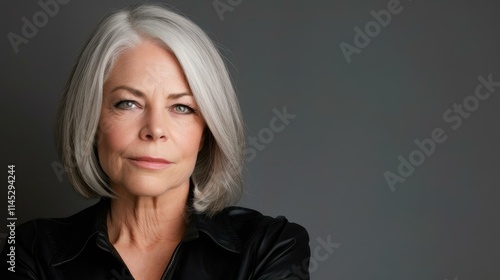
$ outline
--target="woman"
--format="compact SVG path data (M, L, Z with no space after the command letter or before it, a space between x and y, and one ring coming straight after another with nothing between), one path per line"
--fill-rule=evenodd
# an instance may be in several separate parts
M160 6L140 5L111 14L100 23L83 50L66 87L58 115L56 142L70 181L78 193L85 197L101 197L98 203L68 218L35 220L18 227L16 235L16 272L8 272L8 279L300 279L310 279L306 268L309 258L308 235L304 228L281 217L271 218L249 209L229 206L237 201L241 194L244 139L239 105L224 64L214 45L202 30L189 20ZM1 258L6 257L7 245Z

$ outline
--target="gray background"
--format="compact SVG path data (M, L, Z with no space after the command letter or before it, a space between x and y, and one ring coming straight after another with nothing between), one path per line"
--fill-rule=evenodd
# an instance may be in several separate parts
M241 204L272 216L281 215L308 228L312 250L318 246L317 237L340 244L326 260L318 261L311 274L312 279L405 279L409 280L500 279L500 189L499 154L500 88L486 100L455 130L443 118L443 113L474 93L480 75L500 81L499 4L494 1L401 1L402 10L348 63L338 45L343 41L352 45L356 26L364 29L366 23L373 20L370 10L387 9L388 0L359 1L243 0L220 18L210 1L167 1L197 23L214 39L224 46L223 54L228 58L246 122L248 135L256 135L269 126L275 108L281 111L285 105L288 112L297 116L280 132L276 132L273 138L246 167L246 192ZM12 1L2 3L0 40L2 109L1 168L7 182L7 164L16 164L16 203L19 222L38 217L56 217L67 216L95 202L82 200L73 192L65 176L59 180L51 164L58 160L53 142L52 131L56 105L69 72L88 35L107 11L130 4L135 1L73 1L59 7L59 12L15 53L6 36L10 31L20 35L23 15L31 20L34 13L42 9L35 1ZM397 183L393 193L382 175L386 171L397 173L399 154L406 158L416 147L413 140L429 138L433 128L443 128L448 138L402 183ZM6 187L0 205L6 210ZM0 218L5 221L6 211L2 210Z

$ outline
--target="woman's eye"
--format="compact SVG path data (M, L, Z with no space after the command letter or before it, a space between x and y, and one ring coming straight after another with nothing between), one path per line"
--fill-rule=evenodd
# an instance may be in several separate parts
M174 110L176 113L185 114L189 114L194 112L194 110L190 107L186 105L180 104L174 105Z
M125 109L123 110L129 109L133 109L131 108L137 107L135 102L133 101L128 100L124 100L115 104L114 106L119 109Z

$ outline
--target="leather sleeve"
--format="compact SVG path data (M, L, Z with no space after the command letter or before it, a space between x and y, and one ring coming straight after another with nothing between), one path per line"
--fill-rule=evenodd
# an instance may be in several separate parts
M310 255L309 238L307 231L300 225L294 223L290 223L283 217L277 219L264 230L261 241L259 239L257 251L259 255L258 260L260 260L256 267L253 279L260 280L265 280L286 279L290 280L309 279L309 271L308 271Z
M9 244L7 240L0 255L0 262L2 265L2 271L0 274L5 276L0 279L19 280L37 280L41 279L36 274L36 267L34 258L35 252L34 253L37 232L36 231L36 224L34 221L30 221L21 225L16 228L15 242L15 244ZM12 266L8 263L12 258L6 254L11 254L11 246L15 246L15 263L14 272L7 269Z

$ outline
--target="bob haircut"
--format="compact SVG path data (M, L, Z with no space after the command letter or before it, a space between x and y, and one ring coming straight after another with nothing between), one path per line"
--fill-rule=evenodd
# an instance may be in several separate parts
M108 178L100 166L97 153L96 133L98 129L105 130L107 125L99 124L104 82L115 61L121 52L137 45L144 40L152 40L172 53L177 59L183 70L190 88L207 126L205 130L203 148L199 153L191 179L194 185L192 205L197 212L213 215L224 208L238 201L242 192L242 169L243 165L244 137L241 113L238 101L225 64L211 39L192 21L162 6L147 4L142 4L119 10L108 15L97 26L81 53L65 88L59 108L55 131L56 146L70 182L78 193L86 198L115 197ZM162 71L152 64L151 71Z

